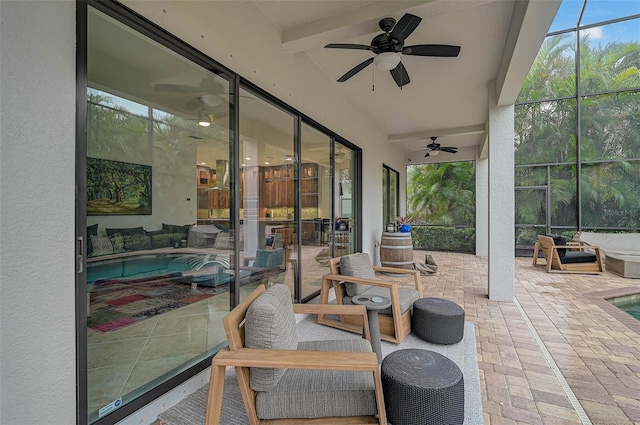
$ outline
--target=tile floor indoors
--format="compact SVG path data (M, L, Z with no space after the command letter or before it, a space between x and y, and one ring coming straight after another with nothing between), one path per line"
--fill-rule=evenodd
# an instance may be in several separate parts
M484 415L484 423L490 425L526 425L534 424L555 425L576 424L623 425L640 423L640 323L611 307L603 300L619 294L640 293L640 280L622 278L607 272L602 275L562 274L547 274L541 266L533 267L530 258L516 258L516 303L488 300L487 275L487 258L467 254L431 252L440 267L437 274L421 277L426 296L434 296L453 300L464 307L467 320L475 323ZM423 262L425 252L415 250L413 258Z

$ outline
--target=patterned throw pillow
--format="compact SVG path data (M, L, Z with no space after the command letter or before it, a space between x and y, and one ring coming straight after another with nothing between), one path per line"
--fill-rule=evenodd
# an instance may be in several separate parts
M90 236L91 243L93 248L92 252L89 256L98 256L112 254L114 253L114 249L111 241L109 237L103 236Z
M366 278L375 278L375 275L369 255L366 253L357 253L340 257L340 272L342 275ZM344 284L348 296L357 296L371 287L370 285L358 284L346 282Z
M112 244L113 248L113 253L121 253L125 252L124 243L124 236L118 233L108 236L108 237Z
M145 235L141 235L134 234L130 235L124 235L124 251L131 251L146 250L151 249L150 238Z

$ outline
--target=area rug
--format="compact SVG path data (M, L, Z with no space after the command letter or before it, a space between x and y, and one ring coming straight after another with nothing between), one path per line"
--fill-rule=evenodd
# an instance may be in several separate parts
M90 314L87 319L87 327L102 333L113 331L146 319L196 302L213 296L220 293L228 291L228 284L221 285L214 287L198 287L194 289L188 284L178 282L175 275L164 275L164 276L125 280L112 280L96 281L90 293Z
M483 425L482 406L474 324L470 322L465 322L463 341L456 344L450 345L442 345L427 343L412 335L405 338L402 343L397 345L382 341L383 356L400 349L411 348L419 348L437 352L453 360L463 372L465 389L465 408L464 425ZM207 401L208 385L206 385L157 417L162 425L200 425L204 423ZM233 368L228 368L226 373L221 416L221 425L247 425L248 421L239 388ZM314 318L308 318L299 323L299 334L301 339L307 340L340 339L357 338L357 335L317 324Z

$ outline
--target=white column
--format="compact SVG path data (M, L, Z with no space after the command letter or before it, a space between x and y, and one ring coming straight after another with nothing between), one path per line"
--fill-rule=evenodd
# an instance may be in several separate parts
M488 239L489 235L488 226L489 223L488 218L488 171L489 169L488 158L476 158L476 169L475 173L476 179L476 256L488 256Z
M496 103L495 80L489 83L489 100L488 104L489 116L488 124L489 144L489 166L488 174L489 178L488 203L489 218L488 271L488 288L489 298L498 301L514 301L515 259L514 238L515 234L514 201L514 105L500 106Z

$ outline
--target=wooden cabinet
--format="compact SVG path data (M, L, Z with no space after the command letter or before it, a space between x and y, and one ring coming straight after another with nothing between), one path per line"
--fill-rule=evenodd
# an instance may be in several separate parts
M314 163L310 163L301 165L300 180L301 204L301 208L312 208L318 206L319 186L318 169L318 165Z
M293 208L294 204L295 194L294 189L295 185L294 170L292 165L282 165L284 166L264 167L264 187L261 198L261 206L268 208ZM301 207L305 208L318 206L318 195L319 191L318 178L318 165L313 163L301 164L299 176L300 180Z

